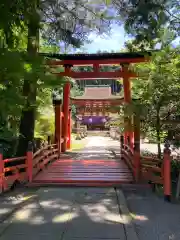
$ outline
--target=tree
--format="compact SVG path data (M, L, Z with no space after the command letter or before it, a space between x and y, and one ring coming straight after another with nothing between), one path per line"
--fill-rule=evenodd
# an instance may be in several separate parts
M20 115L24 100L21 94L22 86L22 81L24 74L24 66L22 63L21 56L20 54L15 52L11 52L6 49L0 49L0 67L1 71L0 76L0 104L1 108L0 117L0 138L2 139L6 139L10 137L14 137L17 136L18 130L19 117Z
M54 0L48 0L42 1L38 0L26 1L21 0L9 1L2 0L0 7L1 19L0 30L1 42L1 46L11 51L14 50L18 50L19 44L23 42L21 49L27 49L26 54L22 57L21 61L26 67L24 75L21 79L19 86L21 90L23 85L23 91L24 107L22 113L20 125L20 138L18 150L18 155L24 155L27 148L27 144L29 140L33 140L34 132L34 127L36 107L36 100L39 89L41 89L42 83L46 79L51 78L48 68L44 66L44 59L38 56L39 46L39 35L46 39L46 44L56 46L61 41L63 41L74 46L78 47L82 42L86 40L89 33L94 30L100 33L106 32L110 30L110 24L114 21L119 22L119 18L114 18L115 12L121 6L121 13L124 10L123 5L118 5L115 0L108 9L106 6L107 1L97 1L96 5L93 1L88 1L83 0L75 1L66 4L62 1ZM130 6L128 13L130 17L132 3ZM158 28L151 23L151 27L156 30ZM62 78L60 81L60 87L64 83ZM119 3L127 4L127 1L120 1ZM153 12L153 6L152 8L150 12ZM137 11L137 15L141 13ZM123 21L127 21L125 17ZM139 28L137 28L137 33Z
M161 136L163 131L167 131L166 125L164 121L169 119L169 118L176 110L176 114L180 114L178 110L180 106L180 88L179 79L180 75L179 64L180 59L178 53L180 49L173 49L167 46L166 48L154 54L150 62L144 64L136 65L135 68L139 76L138 80L133 84L133 93L140 101L136 108L141 109L141 114L144 119L144 127L149 131L155 131L158 148L158 153L159 159L161 156L161 149L160 145L161 141Z
M146 1L132 0L127 1L121 0L112 0L112 4L118 11L122 21L123 21L125 26L125 30L131 35L136 37L136 40L140 42L144 40L149 41L153 39L154 41L158 37L159 31L166 26L170 29L174 31L174 33L178 36L180 32L180 27L179 29L180 21L180 2L177 0L150 0Z
M76 1L66 4L60 1L48 1L50 0L42 1L34 0L29 4L28 13L24 16L24 21L27 25L28 31L28 37L27 50L29 61L32 62L32 60L37 58L37 55L39 47L39 38L40 22L41 24L41 33L43 37L47 39L50 44L57 44L60 39L68 43L77 47L86 39L89 32L93 30L97 30L101 32L107 31L110 21L109 19L102 17L102 13L104 13L104 9L102 12L99 3L94 5L91 1L86 4L84 0ZM34 74L24 80L23 95L26 96L26 103L22 113L20 127L20 136L18 148L18 155L24 155L27 149L28 141L32 141L34 134L35 112L35 105L37 93L37 84L39 77L37 73L36 68L34 68Z

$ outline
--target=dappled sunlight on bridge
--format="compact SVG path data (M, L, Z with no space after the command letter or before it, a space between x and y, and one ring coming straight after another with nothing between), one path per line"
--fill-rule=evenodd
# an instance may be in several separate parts
M131 183L133 180L132 174L124 162L116 159L94 159L92 155L90 159L83 159L81 155L81 159L62 159L54 162L46 169L38 174L35 178L33 182L38 184L51 184L55 183L62 184L78 184L86 186L88 184L92 185L96 184L101 184L105 186L108 184L114 185L119 184L123 182Z

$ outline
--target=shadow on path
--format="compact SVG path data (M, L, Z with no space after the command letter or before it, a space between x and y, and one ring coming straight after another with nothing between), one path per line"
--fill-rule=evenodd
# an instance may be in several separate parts
M180 240L180 205L165 202L160 198L151 192L151 190L146 188L132 186L127 188L127 186L123 188L127 201L129 209L132 213L133 221L135 224L136 230L140 240Z
M16 212L11 221L5 229L0 228L1 231L0 240L20 239L46 240L83 239L120 239L125 240L123 223L123 219L119 213L119 210L116 193L114 189L100 188L42 188L37 193L37 198L25 206L20 210Z

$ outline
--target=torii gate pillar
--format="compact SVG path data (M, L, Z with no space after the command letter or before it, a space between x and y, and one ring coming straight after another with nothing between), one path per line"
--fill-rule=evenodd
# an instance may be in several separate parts
M128 104L131 102L131 90L130 77L128 67L129 69L129 64L121 64L122 68L123 78L124 94L124 101L127 105ZM125 128L124 138L124 142L127 146L129 144L132 150L133 148L133 133L131 129L126 129ZM126 125L130 128L132 123L132 119L126 118L125 119L125 125ZM129 141L128 143L128 139L129 137Z
M67 149L71 149L71 109L69 109L68 120L68 136L67 145Z
M67 150L68 134L68 124L69 126L68 121L69 112L70 98L70 91L71 85L68 81L67 83L65 83L63 90L63 111L64 115L62 129L64 141L62 145L62 152L65 152ZM71 70L71 67L69 66L65 66L65 72L68 76L68 74Z
M62 105L62 100L59 100L53 99L53 103L55 115L55 137L54 141L56 145L57 143L58 149L58 153L60 156L61 148L61 136L62 130L61 132L62 125L61 127L62 122L61 119L62 121L61 111L62 107L61 103Z
M65 152L67 149L68 133L68 118L69 112L70 96L70 87L71 87L69 82L67 83L65 83L63 91L63 111L64 115L62 128L64 141L62 145L62 152Z

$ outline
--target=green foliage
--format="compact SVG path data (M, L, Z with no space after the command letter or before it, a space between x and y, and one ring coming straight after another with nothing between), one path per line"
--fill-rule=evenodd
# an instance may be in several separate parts
M37 120L36 118L35 132L35 136L36 138L40 138L46 140L47 140L47 136L49 136L53 135L55 130L54 127L55 123L54 125L54 116L53 112L49 111L49 114L48 115L40 114L39 118Z
M180 27L179 29L180 21L180 5L179 0L152 0L144 1L134 0L124 1L114 0L113 4L119 11L121 19L125 24L125 29L130 35L135 36L137 42L141 42L145 40L145 41L149 42L158 38L160 33L161 29L165 27L165 26L172 30L177 37L180 32Z
M44 58L40 57L33 58L21 53L17 51L11 51L6 48L2 49L1 47L0 52L0 67L1 71L0 76L0 104L1 108L0 119L0 139L9 139L18 136L19 132L19 127L21 112L25 105L25 102L28 101L28 96L23 96L23 81L30 81L32 87L36 82L37 94L37 101L35 104L37 108L47 107L52 105L51 92L53 88L62 88L64 83L64 79L58 76L54 75L50 73L50 69L44 64ZM26 105L26 109L27 108L32 105ZM36 81L37 77L38 79L37 84Z
M0 104L1 108L0 117L0 138L6 138L11 137L16 135L18 131L18 122L21 111L24 101L24 99L21 93L22 89L22 81L24 73L24 67L21 56L19 53L15 52L11 52L6 49L0 49L0 70L1 68L0 77Z
M104 0L95 2L82 0L70 2L66 4L62 1L54 1L48 0L42 1L2 0L0 6L0 104L1 108L0 119L0 137L7 138L18 135L22 109L26 112L30 109L37 109L36 128L36 135L41 135L52 132L52 119L53 113L51 99L51 93L54 88L61 90L64 84L67 79L59 77L55 74L51 74L52 69L46 66L44 57L37 55L38 49L42 52L60 52L59 41L62 41L68 45L78 46L87 40L88 34L93 30L101 34L109 32L111 23L115 20L117 23L120 16L114 17L114 12L108 11L107 6L120 11L119 12L125 22L125 26L128 32L139 37L145 36L145 40L155 39L161 30L162 25L166 23L170 19L169 26L174 26L173 31L177 25L172 18L168 18L169 14L167 10L172 6L168 0L157 2L153 0L146 3L143 1L110 1ZM151 64L136 68L144 82L140 87L135 82L134 89L134 94L137 95L137 88L139 88L138 96L144 100L139 103L140 109L145 109L143 113L150 123L154 123L157 110L157 105L160 106L160 117L164 117L167 108L174 104L175 100L179 99L179 86L178 82L179 76L179 58L171 51L165 51L165 52L155 56ZM178 14L177 10L179 6L177 1L173 0L173 4L176 4L176 9L173 8L171 12L178 22ZM73 86L71 94L75 96L83 94L77 86ZM170 64L160 64L162 60L166 62L169 58ZM126 17L121 14L125 9L127 6ZM27 128L33 129L33 123L28 124ZM75 107L72 106L73 117L75 115ZM117 66L112 66L113 70L117 70ZM162 87L165 80L167 87ZM40 48L39 45L39 29L40 31ZM143 47L155 46L151 44ZM59 68L56 70L60 71L63 69ZM152 114L148 114L151 109ZM108 69L105 65L104 70ZM24 50L24 54L20 53ZM177 90L177 94L173 93Z
M180 61L179 53L179 49L173 49L167 46L166 48L154 54L150 62L134 66L134 70L139 74L139 78L133 82L133 96L139 99L137 103L129 107L135 111L139 111L138 113L143 121L143 132L147 134L148 133L149 137L154 139L154 133L156 133L156 142L158 145L160 152L160 143L164 140L167 135L168 126L164 124L164 120L168 120L172 115L179 114L180 104L180 86L179 82L180 74L180 70L178 65Z

